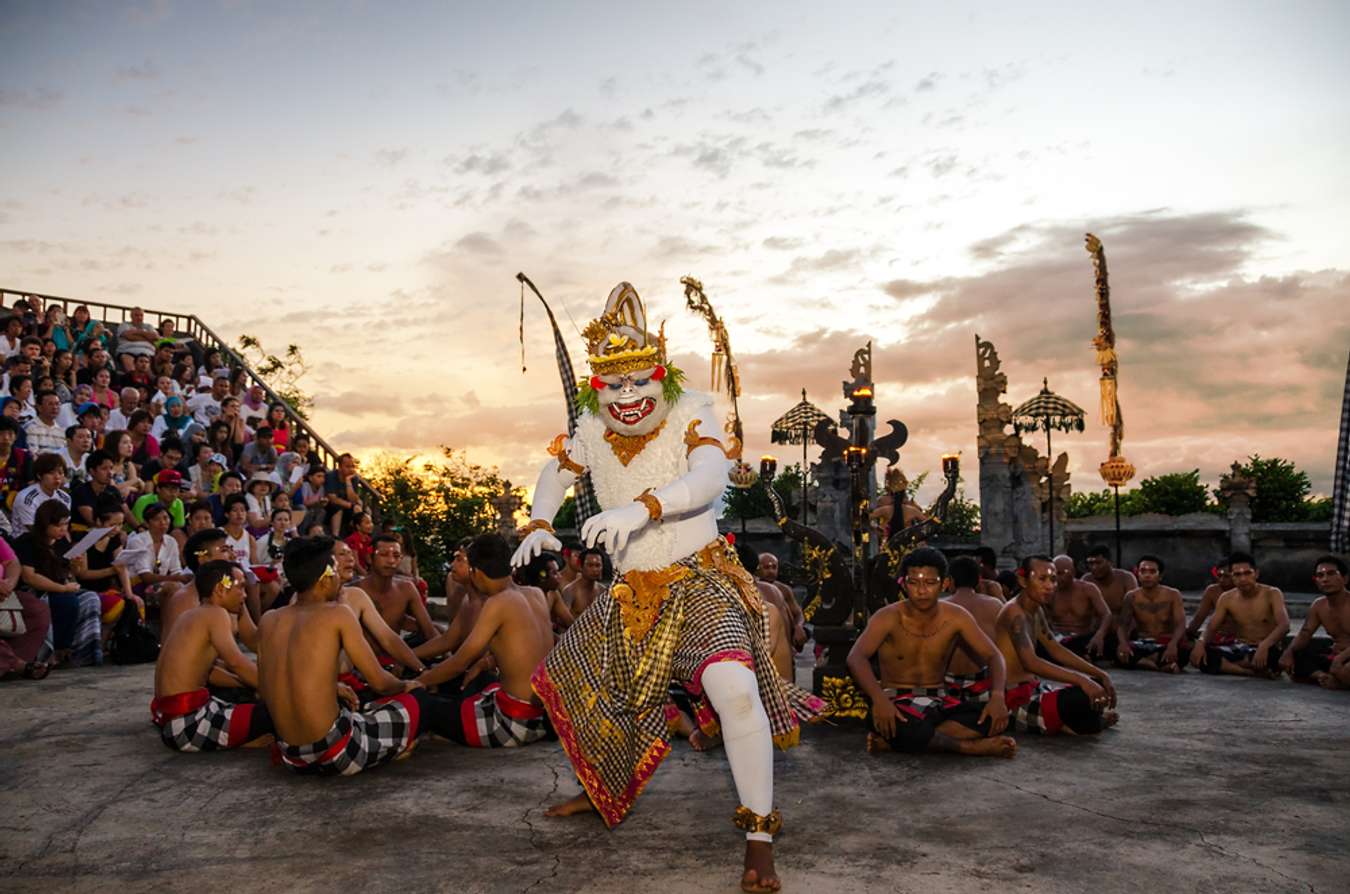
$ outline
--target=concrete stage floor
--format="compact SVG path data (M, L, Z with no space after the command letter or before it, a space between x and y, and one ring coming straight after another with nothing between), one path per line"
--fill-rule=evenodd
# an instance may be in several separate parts
M728 820L737 803L723 754L697 755L680 741L626 823L611 833L593 816L545 820L541 807L578 790L560 748L553 742L495 754L425 741L409 760L349 779L299 778L269 764L266 751L184 756L165 749L148 720L152 667L60 671L42 683L0 684L0 886L5 892L186 891L722 892L736 890L742 841ZM1169 892L1333 892L1350 890L1350 695L1287 682L1119 672L1122 723L1099 738L1045 740L1025 735L1016 760L865 755L858 726L807 730L802 747L777 757L777 800L787 823L778 845L778 865L788 891L833 892Z

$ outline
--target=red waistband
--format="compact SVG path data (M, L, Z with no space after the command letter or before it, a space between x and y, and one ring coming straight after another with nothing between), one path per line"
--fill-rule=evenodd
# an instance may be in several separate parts
M153 698L150 705L152 720L155 724L161 726L170 719L195 712L209 701L211 696L208 689L203 688L195 690L161 697Z
M536 705L529 701L520 699L498 687L493 693L493 697L499 710L508 717L517 720L532 720L543 716L545 712L542 705ZM485 694L493 689L491 685L484 690Z

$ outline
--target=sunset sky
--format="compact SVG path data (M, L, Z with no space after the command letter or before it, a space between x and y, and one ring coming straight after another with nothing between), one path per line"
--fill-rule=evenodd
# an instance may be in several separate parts
M0 22L0 287L194 312L223 335L258 334L273 351L295 341L314 365L304 384L320 398L314 423L338 449L429 451L448 444L528 485L565 418L546 320L534 299L526 306L527 372L521 375L516 271L525 270L553 303L581 370L585 353L578 333L620 279L634 283L697 387L707 387L708 337L684 307L678 277L696 275L726 319L741 365L749 456L769 450L768 427L801 393L834 414L853 350L873 341L880 417L905 420L912 434L901 461L911 475L936 467L941 451L962 449L975 490L975 333L1000 349L1013 405L1033 395L1046 375L1053 389L1093 412L1097 401L1093 280L1083 232L1101 236L1110 262L1128 456L1144 475L1199 468L1209 483L1234 460L1255 452L1295 459L1329 493L1350 320L1350 4L1330 3L1138 3L1111 10L1081 4L559 3L3 3ZM1087 432L1056 440L1069 454L1075 489L1099 489L1107 436L1092 414Z

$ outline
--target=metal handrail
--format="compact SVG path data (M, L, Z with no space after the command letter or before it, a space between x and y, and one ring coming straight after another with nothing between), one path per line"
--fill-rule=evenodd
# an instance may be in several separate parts
M175 335L182 333L207 349L218 350L244 369L252 382L263 389L271 404L280 404L284 407L292 434L298 430L309 436L326 467L337 468L339 453L302 418L250 367L242 355L222 339L196 315L162 311L141 307L147 321L156 327L166 319L174 321ZM88 300L80 300L34 292L0 287L0 303L7 307L20 298L35 297L40 298L45 308L53 303L59 304L69 318L71 307L84 306L90 310L91 319L98 319L105 324L129 322L133 307ZM357 475L357 486L367 498L364 502L378 513L380 495L365 479ZM116 311L121 319L116 320L105 311ZM106 312L101 317L94 312L96 307Z

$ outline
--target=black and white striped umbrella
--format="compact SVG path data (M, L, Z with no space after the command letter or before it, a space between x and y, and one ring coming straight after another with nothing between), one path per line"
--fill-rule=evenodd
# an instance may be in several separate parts
M1037 395L1019 406L1013 412L1013 424L1016 432L1060 430L1065 432L1074 431L1082 432L1085 427L1085 411L1074 403L1050 391L1047 379L1043 379L1043 388Z

